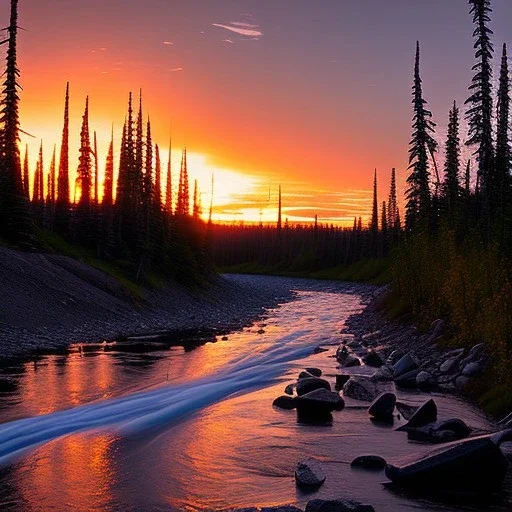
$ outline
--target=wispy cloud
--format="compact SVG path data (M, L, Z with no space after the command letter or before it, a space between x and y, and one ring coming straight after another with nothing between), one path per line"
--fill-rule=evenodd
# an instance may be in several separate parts
M174 43L170 41L163 41L164 46L165 45L169 45L168 46L174 45Z
M224 39L223 41L228 43L233 44L233 40L232 40L228 38Z
M171 72L176 72L183 71L183 67L178 67L170 69Z
M231 24L212 23L212 26L218 27L235 33L246 37L255 38L260 38L263 34L262 30L258 25L250 24L243 22L231 22Z

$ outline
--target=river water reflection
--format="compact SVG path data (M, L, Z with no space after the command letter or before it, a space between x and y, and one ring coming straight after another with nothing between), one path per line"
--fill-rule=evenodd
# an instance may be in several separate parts
M272 409L272 401L305 365L320 367L328 378L334 378L337 363L331 356L347 316L362 309L357 287L325 282L320 291L298 290L297 300L268 312L268 316L248 329L186 351L180 345L149 352L130 353L107 343L85 351L76 346L70 355L53 355L3 371L2 378L9 383L0 394L1 423L0 428L0 509L27 511L122 511L217 510L230 507L294 503L301 506L314 497L350 497L373 504L378 511L442 510L505 511L512 510L512 496L508 490L494 503L452 505L394 493L380 485L385 479L383 473L367 473L350 469L350 460L363 453L380 454L387 459L429 449L426 445L408 442L405 433L370 423L366 411L347 399L347 409L334 414L332 426L299 425L295 412ZM297 460L311 454L323 460L328 480L317 492L308 495L297 490L292 476ZM461 417L475 430L486 430L490 426L481 412L455 397L435 395L441 417ZM423 402L424 393L401 393L401 398L414 405ZM328 352L313 354L319 343L330 347Z

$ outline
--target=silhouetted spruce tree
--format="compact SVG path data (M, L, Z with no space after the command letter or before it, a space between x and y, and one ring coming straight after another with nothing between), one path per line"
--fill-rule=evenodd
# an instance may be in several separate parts
M279 193L278 202L278 212L277 229L279 233L282 229L282 194L281 185L279 185L279 190L278 195Z
M392 168L391 174L390 187L390 192L388 198L387 211L388 215L388 219L387 224L389 229L396 229L397 225L398 209L397 199L396 180L396 173L395 168Z
M94 166L94 203L96 207L99 205L99 160L98 155L97 136L96 131L94 131L93 142L94 148L93 146Z
M30 219L30 205L24 193L20 155L18 144L19 140L19 98L18 91L21 87L17 81L20 74L17 64L18 0L11 0L10 24L7 28L8 38L0 43L7 43L6 66L1 90L0 107L0 235L12 240L28 243L31 237L32 227Z
M381 229L384 236L387 234L387 228L388 226L387 221L388 217L387 212L386 201L382 201L381 220Z
M47 180L47 191L46 208L47 226L53 230L54 217L55 211L56 187L56 147L54 144L54 148Z
M449 114L449 118L447 138L445 148L444 182L443 187L443 202L450 219L454 221L454 216L460 205L461 186L460 181L460 149L459 126L459 111L455 101Z
M419 222L425 222L429 219L431 202L429 183L430 178L428 156L429 152L434 153L437 147L437 143L431 135L434 131L435 124L431 121L432 113L425 108L426 102L423 97L422 82L420 75L420 47L418 41L416 49L413 90L413 132L409 152L409 168L412 172L407 179L408 188L406 194L406 227L410 230Z
M370 230L376 238L379 228L378 208L377 187L377 171L375 168L374 172L373 189L373 201L372 214L370 224Z
M23 186L24 194L27 199L30 199L30 178L29 165L28 148L28 144L26 144L24 161L23 168Z
M183 151L181 163L179 185L178 195L177 202L176 214L181 216L185 216L189 215L190 211L189 185L187 163L187 154L186 147Z
M70 202L69 169L69 81L66 86L64 113L64 120L60 153L60 157L58 174L57 193L55 212L56 213L55 222L55 229L60 233L64 235L68 234L69 228Z
M492 129L492 67L493 45L490 38L492 32L488 25L490 21L491 5L491 0L469 0L470 10L475 28L473 34L475 41L475 57L477 61L473 68L475 74L469 88L471 95L465 102L469 107L466 113L469 129L466 145L476 147L475 153L477 157L478 167L478 193L481 198L482 215L487 216L491 207L491 186L494 164L494 155Z
M33 189L32 200L36 205L40 205L44 204L44 190L43 151L43 144L41 140L38 159L36 166L36 169L34 177ZM38 212L38 218L42 213L40 208ZM37 220L41 220L40 218Z
M90 210L91 200L92 173L91 164L91 156L92 152L89 131L89 98L87 97L83 116L80 136L79 163L77 171L77 178L80 189L79 208L82 212Z
M194 181L193 203L193 219L198 220L200 216L200 199L199 197L198 182L196 178Z
M171 160L172 156L171 141L170 139L169 146L169 151L167 168L166 181L165 209L166 215L171 216L173 212L173 203L172 180L172 165Z
M112 207L113 203L114 172L114 148L113 131L112 129L111 139L107 156L106 162L102 204L108 208Z
M162 195L161 172L162 174L161 164L160 151L157 143L155 146L155 174L154 195L153 200L156 212L161 212L162 208Z
M497 202L496 209L499 219L500 238L503 239L504 231L505 212L510 200L510 189L511 153L509 133L510 129L509 123L510 101L510 80L508 67L507 50L505 43L503 47L500 76L497 104L497 128L496 145L495 172L493 182L494 193L493 196Z

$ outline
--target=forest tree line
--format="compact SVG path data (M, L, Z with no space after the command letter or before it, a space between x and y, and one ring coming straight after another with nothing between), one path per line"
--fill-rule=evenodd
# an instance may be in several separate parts
M70 183L69 137L69 110L70 88L68 82L65 94L62 136L59 156L55 148L51 157L49 171L45 172L42 141L34 174L29 169L28 145L22 162L19 146L21 132L19 114L20 73L17 63L18 0L11 0L11 15L6 38L0 43L7 46L5 68L0 100L0 239L28 249L39 249L41 234L49 232L61 238L67 243L82 247L99 259L117 261L133 277L139 280L152 270L188 282L200 281L213 272L208 245L208 225L201 220L198 187L195 181L193 196L190 189L186 149L183 150L178 184L173 184L170 148L165 175L165 189L162 182L163 166L159 146L153 142L150 120L143 117L142 96L136 109L130 92L119 152L119 161L115 172L113 132L105 165L104 181L100 186L100 166L96 132L91 133L89 123L89 98L85 99L80 135L79 158L75 183Z

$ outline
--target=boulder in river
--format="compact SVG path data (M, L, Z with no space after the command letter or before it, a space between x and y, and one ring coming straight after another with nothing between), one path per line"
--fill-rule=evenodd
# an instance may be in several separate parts
M301 371L298 377L298 380L301 380L307 378L314 378L316 377L307 371Z
M379 368L371 377L373 381L378 382L392 381L393 380L393 376L392 372L388 366L384 366L380 368Z
M508 461L499 448L501 443L512 438L512 429L493 435L485 435L461 441L456 441L443 446L425 456L407 458L394 464L387 464L386 469L386 476L394 483L402 487L435 492L440 490L449 491L458 491L462 490L478 494L490 492L499 489L508 467Z
M375 470L382 470L386 465L386 460L380 456L374 455L364 455L358 457L351 462L351 467L359 467L364 469Z
M351 500L345 500L339 499L333 500L315 499L309 501L306 506L305 512L375 512L374 506Z
M451 419L429 424L423 427L414 428L408 430L408 438L415 440L433 443L444 443L459 440L468 437L471 431L464 421L457 419Z
M426 390L430 389L434 387L436 383L435 379L432 375L432 374L426 371L421 371L417 374L416 379L416 383L417 387L421 389Z
M346 345L345 344L341 344L337 349L336 351L336 355L335 356L339 363L343 364L348 356L349 352Z
M300 414L309 416L312 415L325 415L335 410L339 411L343 409L345 404L343 398L337 393L321 388L313 391L304 395L300 396L295 399L296 406Z
M402 402L397 401L396 403L396 407L401 415L407 420L409 420L414 414L418 409L419 407L406 404Z
M296 409L297 405L295 400L296 399L292 397L287 395L283 395L275 399L273 403L273 406L283 409L288 410Z
M320 463L317 459L310 457L298 463L295 470L295 476L296 482L299 487L319 487L324 483L326 476Z
M307 378L301 379L297 382L296 389L297 395L301 396L306 394L317 389L321 389L322 388L330 391L331 389L329 382L323 379L315 377Z
M278 505L280 506L266 507L262 507L259 512L301 512L303 511L299 508L293 505Z
M377 397L374 401L369 407L368 412L372 417L378 420L388 420L392 418L393 412L395 408L396 400L396 395L390 392L386 392Z
M433 399L430 399L423 404L423 405L419 407L409 419L408 423L396 429L399 431L405 430L404 431L415 428L422 427L435 422L437 419L437 406Z
M374 350L369 350L362 358L363 362L368 366L376 368L379 368L383 366L385 362L381 355L377 352Z
M360 359L357 357L353 355L348 355L342 364L343 367L351 367L360 366L361 364Z
M419 366L417 362L410 353L405 354L395 365L394 363L393 369L395 377L399 377L399 376L414 370L418 368Z
M396 385L405 388L411 389L417 387L417 378L420 372L421 371L417 368L410 371L401 374L394 379Z
M343 392L344 396L363 401L372 401L375 399L377 392L376 387L374 383L371 379L367 377L357 376L352 376L343 387Z
M284 392L288 395L293 395L296 385L297 384L288 384L285 388Z
M314 367L308 367L310 368L305 368L305 369L307 372L315 377L321 377L322 375L322 370L319 369Z
M339 391L339 390L343 389L344 386L351 376L346 374L337 374L336 377L335 389Z

